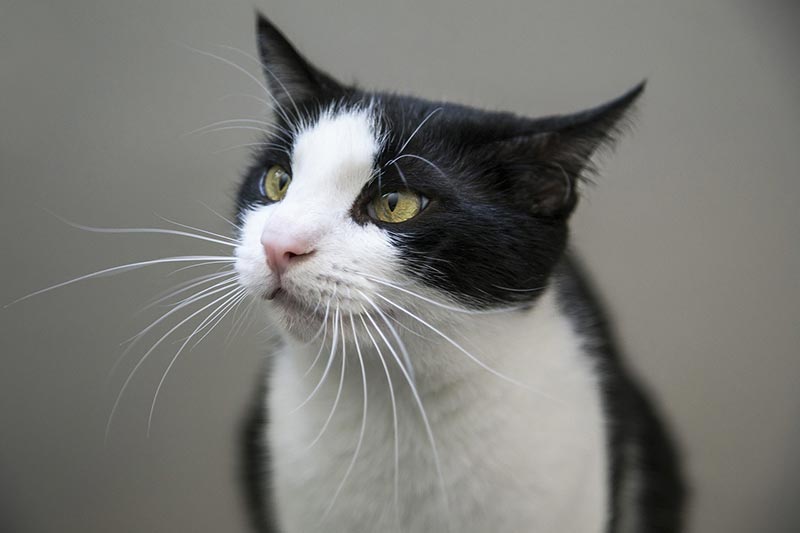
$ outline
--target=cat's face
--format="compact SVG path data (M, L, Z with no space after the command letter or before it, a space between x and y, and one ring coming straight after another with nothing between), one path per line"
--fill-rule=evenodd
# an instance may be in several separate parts
M271 24L261 17L258 24L260 50L276 118L241 186L238 199L238 220L241 230L236 266L242 285L255 295L269 300L286 328L302 336L316 329L327 314L356 314L386 306L378 294L390 291L405 295L410 305L430 300L462 308L485 308L530 302L540 294L566 246L568 218L577 201L577 186L594 150L611 140L611 133L641 90L641 86L604 106L574 115L534 120L387 94L365 92L341 85L306 62Z

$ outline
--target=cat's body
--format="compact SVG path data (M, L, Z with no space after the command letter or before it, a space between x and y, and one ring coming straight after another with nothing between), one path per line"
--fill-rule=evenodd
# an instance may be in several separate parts
M265 386L249 431L248 471L261 529L285 532L559 532L582 533L674 532L680 530L681 484L671 447L649 404L619 362L604 316L573 261L566 255L567 219L577 200L576 187L593 151L605 143L641 87L597 109L575 115L531 121L514 116L361 91L342 86L304 61L272 25L262 19L259 25L261 53L278 113L276 128L245 179L239 197L241 238L236 261L242 286L272 301L271 314L283 333L280 348L271 356Z

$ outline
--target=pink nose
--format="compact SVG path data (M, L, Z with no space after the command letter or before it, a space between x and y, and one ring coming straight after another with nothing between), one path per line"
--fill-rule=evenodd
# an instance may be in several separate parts
M266 253L267 263L270 269L279 277L283 275L291 263L300 257L308 255L314 251L313 245L309 240L298 237L287 236L283 235L262 236L262 244Z

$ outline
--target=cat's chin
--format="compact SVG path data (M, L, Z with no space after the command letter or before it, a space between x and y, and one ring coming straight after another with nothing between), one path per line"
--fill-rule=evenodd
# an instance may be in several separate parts
M268 302L273 315L278 319L284 330L301 339L314 335L323 324L326 318L325 313L325 306L318 306L310 305L283 288L280 288L271 292L268 297L264 297Z
M315 308L310 308L302 301L291 294L285 289L279 287L272 290L264 296L265 299L271 301L274 306L278 307L281 311L295 315L312 315L316 314Z

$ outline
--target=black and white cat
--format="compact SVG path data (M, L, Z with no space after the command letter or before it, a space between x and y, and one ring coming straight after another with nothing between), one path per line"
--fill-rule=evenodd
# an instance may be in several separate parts
M594 152L611 144L643 84L607 104L576 114L533 119L344 86L306 61L269 21L258 16L258 44L274 109L274 122L240 188L237 207L240 236L235 262L241 286L264 302L267 317L280 327L282 341L270 358L264 392L250 423L247 469L257 525L262 531L301 532L672 532L681 530L682 484L672 446L651 405L620 361L604 315L573 258L567 253L568 223Z

